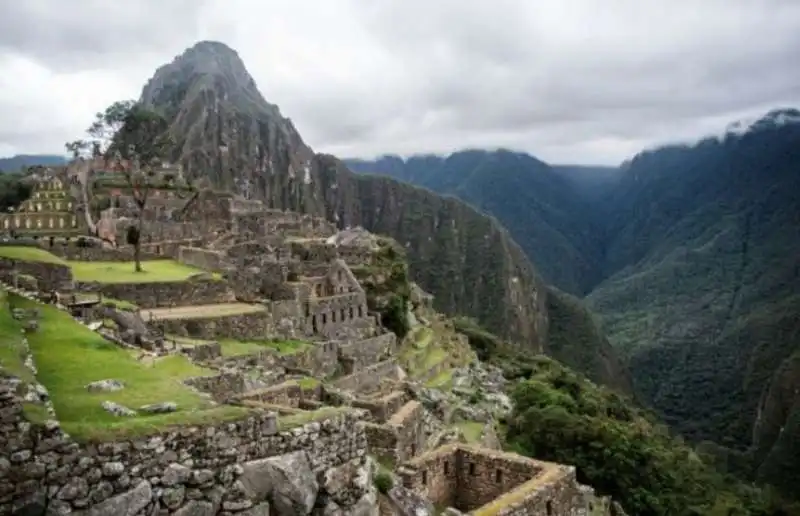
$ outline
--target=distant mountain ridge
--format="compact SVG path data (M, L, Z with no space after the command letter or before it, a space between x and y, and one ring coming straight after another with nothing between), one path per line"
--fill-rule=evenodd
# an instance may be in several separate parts
M54 166L66 164L67 160L65 156L58 155L38 154L33 154L29 155L17 155L9 157L0 158L0 171L5 172L17 172L26 167L42 165L43 166Z
M778 108L752 121L731 124L724 132L690 143L666 145L640 152L615 170L550 166L533 157L505 151L465 151L442 157L422 156L403 160L389 157L374 161L347 160L354 171L387 175L459 197L493 215L504 223L548 281L569 292L583 295L601 320L616 350L628 357L637 393L677 430L695 441L712 440L727 447L724 460L746 474L772 483L788 494L800 478L800 359L800 110Z
M537 265L537 269L547 281L568 292L583 295L600 279L597 260L600 230L595 223L593 215L586 209L585 200L575 195L574 183L583 170L572 167L553 167L527 154L504 149L489 151L471 149L445 156L425 155L413 156L405 160L396 156L385 156L376 161L350 159L345 162L355 172L366 174L382 174L427 188L441 194L454 195L495 216L506 226L525 251ZM615 169L603 169L612 183Z

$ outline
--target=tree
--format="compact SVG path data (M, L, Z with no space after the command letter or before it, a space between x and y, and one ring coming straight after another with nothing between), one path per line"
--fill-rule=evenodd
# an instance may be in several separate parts
M140 249L142 238L142 224L143 214L151 191L156 185L155 170L161 164L164 157L171 153L174 145L168 131L168 123L162 114L134 101L116 101L103 112L96 114L95 120L87 130L87 138L66 143L65 147L71 152L76 159L86 156L102 159L107 170L120 173L124 178L133 198L137 213L135 225L130 227L126 235L128 243L134 247L135 270L141 273Z

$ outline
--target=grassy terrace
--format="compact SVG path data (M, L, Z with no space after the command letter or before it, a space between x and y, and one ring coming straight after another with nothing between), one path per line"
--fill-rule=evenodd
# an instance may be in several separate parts
M282 355L289 355L301 352L309 348L312 344L308 342L296 340L274 341L242 341L231 339L221 339L219 342L221 346L222 355L225 357L231 357L255 354L265 349L271 349ZM168 336L167 338L171 339L180 344L186 346L190 346L206 344L213 341L176 336Z
M16 260L67 265L66 261L41 248L30 246L12 246L0 245L0 258L7 258Z
M185 281L191 275L204 272L203 270L182 264L173 260L165 259L163 260L152 260L142 261L143 272L135 272L133 262L109 262L95 261L87 262L75 261L69 262L75 281L82 282L94 281L104 283L145 283L152 282Z
M184 281L194 274L208 272L201 269L185 265L170 259L148 260L142 261L143 272L135 272L133 262L75 261L66 261L44 249L32 246L10 246L0 245L0 258L6 258L24 261L70 265L75 281L82 282L94 281L104 283L144 283L151 282ZM219 278L215 273L214 277Z
M185 357L173 356L158 359L154 362L137 361L135 353L116 346L73 320L66 314L54 308L12 295L8 298L12 307L30 308L37 307L40 312L39 330L27 336L38 370L37 378L49 391L59 420L65 430L79 440L101 440L142 435L176 425L209 423L242 417L248 410L242 407L222 406L213 407L208 400L181 383L184 378L214 373L191 364ZM101 402L107 400L116 402L135 410L146 404L171 401L178 405L178 412L160 415L140 415L128 418L112 416L101 407ZM104 379L116 379L125 383L125 388L116 392L89 393L85 387L88 383ZM3 339L3 357L12 354L5 350L7 342Z
M12 374L17 376L26 382L32 382L34 378L32 373L28 368L24 366L25 350L23 343L23 338L20 327L17 321L13 319L11 312L8 305L8 295L6 291L0 289L0 366Z

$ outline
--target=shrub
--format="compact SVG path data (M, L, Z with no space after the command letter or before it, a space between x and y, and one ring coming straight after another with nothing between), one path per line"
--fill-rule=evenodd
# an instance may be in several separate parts
M378 471L375 476L373 482L376 488L380 493L385 494L393 487L394 482L393 478L389 472L383 471Z

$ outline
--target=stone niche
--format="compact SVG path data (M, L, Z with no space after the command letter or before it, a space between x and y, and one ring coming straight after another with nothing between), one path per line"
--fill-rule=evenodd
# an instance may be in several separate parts
M514 454L460 444L449 444L420 456L403 464L398 470L403 486L425 496L437 507L452 507L460 511L472 514L484 513L501 515L564 516L587 513L588 508L587 501L577 480L574 467L530 459Z

